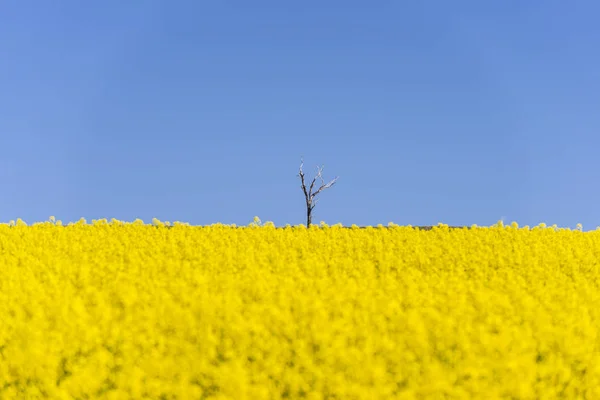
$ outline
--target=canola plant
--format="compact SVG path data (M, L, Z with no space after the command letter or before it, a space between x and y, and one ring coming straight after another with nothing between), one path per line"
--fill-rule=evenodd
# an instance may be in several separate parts
M428 231L394 225L364 228L333 226L292 227L216 225L201 227L155 221L153 225L102 220L88 224L83 221L65 226L54 220L29 226L22 222L0 225L0 399L419 399L501 399L600 398L600 231L586 232L543 226L520 228L516 225L454 229L441 225Z

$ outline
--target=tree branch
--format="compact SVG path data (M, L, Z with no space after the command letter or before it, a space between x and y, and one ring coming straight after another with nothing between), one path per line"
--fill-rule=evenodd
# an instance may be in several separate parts
M301 187L304 193L307 202L308 204L309 198L309 192L307 192L304 178L304 174L302 169L303 165L303 159L301 159L301 164L299 170L299 175L301 179Z
M338 176L331 181L325 185L326 184L324 184L313 194L312 195L313 198L323 190L331 187L335 184L338 178ZM322 182L324 183L324 181Z
M323 167L318 167L317 165L317 174L314 178L311 184L309 193L311 193L317 178L320 178L323 183L322 173Z
M309 189L309 195L311 194L316 180L316 176L312 181ZM312 199L312 194L311 197Z

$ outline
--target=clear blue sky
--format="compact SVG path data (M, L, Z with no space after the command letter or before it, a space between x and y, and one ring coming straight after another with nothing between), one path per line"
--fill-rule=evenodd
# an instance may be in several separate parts
M305 223L304 201L297 174L301 155L309 178L322 163L326 180L340 176L335 187L323 192L313 220L347 225L408 224L492 225L501 218L524 225L553 224L570 228L581 222L586 230L600 226L600 3L596 1L299 1L66 1L3 0L0 4L0 222L21 218L30 223L47 220L52 214L65 222L106 218L181 221L196 225L221 223L247 225L256 216L279 225Z

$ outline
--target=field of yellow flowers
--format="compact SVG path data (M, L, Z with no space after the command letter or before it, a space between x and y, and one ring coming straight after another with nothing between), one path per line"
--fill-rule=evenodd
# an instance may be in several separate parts
M64 226L54 219L27 227L22 221L0 225L0 399L322 399L427 399L498 398L531 399L576 398L600 399L600 231L586 232L548 227L497 226L455 230L442 225L427 231L393 225L367 228L332 226L293 227L216 225L200 227L179 224L108 221L80 222Z

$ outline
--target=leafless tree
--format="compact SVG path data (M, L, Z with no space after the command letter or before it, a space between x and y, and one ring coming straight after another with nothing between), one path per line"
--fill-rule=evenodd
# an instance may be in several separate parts
M333 180L326 184L322 176L323 167L317 167L317 175L313 179L308 189L308 191L305 182L305 177L304 173L302 169L303 165L303 160L301 160L301 163L298 176L301 178L301 187L305 196L306 201L307 217L307 228L310 227L312 220L312 211L316 205L319 200L314 198L323 190L329 188L335 184L338 178L339 177L334 178ZM314 193L313 191L317 178L320 179L321 183L320 187Z

